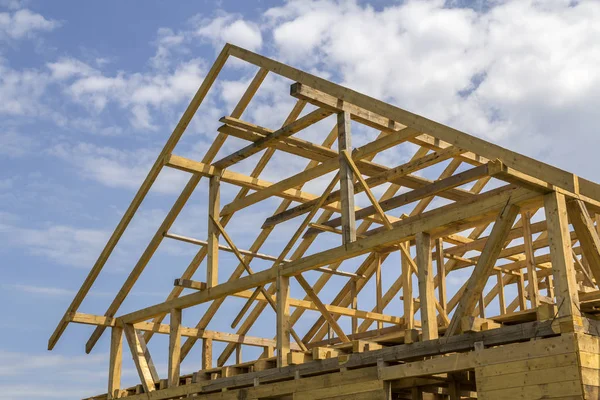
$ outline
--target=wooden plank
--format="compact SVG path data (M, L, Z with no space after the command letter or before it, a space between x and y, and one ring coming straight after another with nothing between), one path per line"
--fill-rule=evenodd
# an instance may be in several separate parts
M169 343L168 366L168 379L167 377L168 387L179 386L180 370L180 360L181 338L181 334L182 328L181 324L182 318L182 313L181 309L172 309L170 313L170 328Z
M181 336L190 338L214 340L219 342L241 344L260 347L271 346L275 346L276 342L274 340L251 336L220 332L196 328L181 327ZM70 317L70 322L109 327L113 327L117 326L116 318L111 318L90 314L76 313ZM141 332L150 332L164 334L170 334L170 325L164 324L157 324L146 322L139 322L134 325L135 329ZM356 314L362 317L380 318L393 323L401 323L402 320L398 317L380 315L358 310ZM295 304L293 298L290 303L296 307L312 307L316 309L313 305L309 306L306 302L299 301L299 304ZM329 312L343 312L340 307L333 307ZM249 298L249 292L242 292L239 297ZM301 350L298 346L292 345L293 350ZM259 297L259 301L266 301L266 299Z
M277 355L277 367L284 367L288 363L287 358L290 351L290 325L289 321L290 311L289 300L290 296L289 287L289 277L285 276L278 272L276 281L277 291L276 325Z
M155 390L155 385L148 361L145 355L145 350L141 342L140 337L136 332L133 326L129 324L125 324L123 327L124 331L133 359L135 365L143 387L145 392L148 393Z
M215 225L220 213L220 177L216 176L211 176L209 183L208 208L208 224L207 265L206 280L208 288L218 285L218 273L219 267L218 254L219 250L218 243L219 231Z
M249 157L255 154L269 146L272 143L279 140L284 137L290 136L323 119L332 114L331 111L323 109L317 109L291 123L255 142L219 160L213 164L216 168L224 169Z
M428 233L420 232L416 236L416 246L418 278L419 293L421 313L421 319L423 340L430 340L438 338L438 332L435 303L434 284L434 278L432 264L432 254L431 237Z
M204 282L200 282L188 279L181 279L179 278L174 280L174 286L178 286L180 287L198 290L206 290L208 287L206 283Z
M600 227L594 226L594 222L585 205L581 200L572 199L566 202L569 217L580 242L583 254L596 281L600 283L600 238L597 230Z
M261 179L236 172L227 170L219 170L208 164L200 162L176 155L171 155L168 159L166 165L179 170L208 177L219 176L222 182L229 183L247 189L259 190L268 188L274 184L274 183ZM293 188L276 192L272 195L303 203L310 202L319 198L319 196ZM335 203L327 207L335 211L340 210Z
M451 320L450 324L445 333L445 336L450 336L457 333L460 322L463 316L472 314L478 299L491 273L504 244L507 236L519 212L519 207L514 204L508 203L500 213L494 224L492 230L475 268L468 281L459 303Z
M556 192L552 192L544 196L544 205L546 217L550 252L554 282L554 286L559 319L573 319L574 323L581 325L580 316L578 295L572 253L571 242L569 232L567 211L566 207L565 196Z
M76 312L86 296L133 217L161 170L166 156L172 152L218 75L229 55L230 46L225 46L210 69L200 87L194 96L168 140L118 224L80 288L50 338L48 344L48 350L52 350L67 326L66 317L70 314ZM95 336L100 336L101 332Z
M356 228L354 207L354 174L344 157L340 155L340 170L339 174L340 182L340 194L342 207L341 212L343 245L356 241ZM343 112L337 114L338 144L339 152L347 151L351 151L352 147L351 142L351 122L349 113Z
M115 326L111 328L111 339L109 361L108 384L108 399L117 398L121 388L122 357L123 332L123 328Z

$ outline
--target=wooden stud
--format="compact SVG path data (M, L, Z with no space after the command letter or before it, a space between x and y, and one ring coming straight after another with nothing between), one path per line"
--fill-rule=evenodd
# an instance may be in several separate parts
M497 277L498 296L499 302L499 306L500 314L503 315L506 313L506 307L504 289L504 284L501 270L496 273Z
M376 256L376 277L375 281L376 285L376 292L375 290L376 298L376 308L378 313L383 313L382 297L381 266L381 255L378 253ZM378 320L377 325L378 329L383 329L383 322Z
M412 273L412 269L409 263L408 257L406 257L405 253L401 252L401 259L403 290L403 304L405 324L407 330L412 330L414 327L414 309L413 294ZM401 247L404 244L400 244Z
M438 338L438 333L435 302L435 294L434 277L432 263L432 249L431 236L425 232L419 232L416 236L416 250L417 256L418 278L419 293L421 304L421 317L423 340L432 340Z
M556 303L558 307L558 318L572 320L574 324L581 325L577 288L575 278L575 273L571 250L571 244L569 232L567 212L565 196L557 192L552 192L544 195L544 206L546 215L549 245L556 299Z
M214 340L206 338L202 340L202 361L201 366L202 370L210 369L213 367L212 360L213 356L212 355L212 349L213 341Z
M181 339L181 332L182 310L174 308L170 313L170 325L169 346L168 379L167 377L168 387L174 387L179 385L180 371L180 361Z
M111 338L109 364L108 385L108 398L110 399L117 398L120 391L122 366L122 355L123 333L123 328L115 326L111 328Z
M356 241L355 211L354 213L354 175L351 168L340 153L340 184L342 211L342 220L343 242L345 244ZM337 129L338 127L338 148L341 153L344 150L351 151L352 147L351 142L351 121L349 112L340 112L338 115Z
M443 246L443 239L438 237L435 241L435 255L437 275L438 289L438 296L439 302L444 313L447 315L447 301L446 278L446 274L444 265Z
M283 367L287 365L287 356L290 351L290 326L289 319L290 315L289 302L290 293L289 292L289 277L282 275L280 272L277 276L276 286L277 288L277 306L276 310L277 316L276 320L277 342L277 363L278 367Z
M215 225L214 221L219 218L220 208L220 176L211 176L209 183L208 212L209 217L208 220L207 272L206 279L208 288L218 285L218 250L219 252L218 242L219 232Z
M350 282L351 302L351 307L354 311L358 309L357 283L356 279L351 279ZM356 334L358 331L358 320L355 315L351 319L351 326L352 334Z

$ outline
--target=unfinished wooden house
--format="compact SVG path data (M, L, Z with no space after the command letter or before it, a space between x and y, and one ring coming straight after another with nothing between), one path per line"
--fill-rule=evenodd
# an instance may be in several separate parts
M104 332L111 336L107 392L92 399L289 399L600 399L600 342L596 313L600 298L600 188L598 184L247 50L228 44L220 53L49 341L51 351L70 322L96 326L85 348L89 353ZM189 172L189 181L103 316L79 312L83 301L159 173L167 167ZM257 73L229 115L223 117L214 141L201 161L174 154L173 150L229 58L256 66ZM183 240L196 245L198 251L163 302L121 315L120 307L163 240ZM269 73L289 81L294 104L281 127L261 126L244 120L244 111ZM208 181L207 238L184 237L169 230L203 177ZM227 228L235 225L236 212L259 203L268 208L274 197L282 199L262 225L256 227L256 240L246 249L237 246ZM275 183L260 177L275 153L304 161L305 168ZM169 335L167 376L158 375L147 344L155 335ZM294 226L277 254L265 254L261 247L278 225L285 222ZM141 382L135 387L120 387L122 357L132 357ZM379 153L403 147L415 150L411 158L390 166L377 162ZM273 312L272 336L262 337L247 335L260 315ZM352 130L361 124L379 132L375 139L353 147ZM180 364L196 343L202 348L202 356L192 371L180 372ZM317 144L299 137L305 128L330 121ZM229 136L248 142L232 154L217 158L217 154ZM230 296L244 299L238 314L220 314L222 303ZM201 320L181 322L183 310L200 305L208 306ZM239 193L229 204L220 204L220 188L225 185L239 186ZM302 186L327 175L332 177L320 192L312 193ZM253 156L258 161L250 174L235 172L235 165ZM215 317L233 324L232 332L209 330ZM259 348L260 357L247 361L240 356L247 347ZM223 251L236 255L235 265L222 266ZM344 282L334 294L328 284L334 279ZM212 354L215 342L226 342L223 352ZM357 207L356 196L369 199L367 206ZM291 297L290 287L302 288L302 296ZM423 172L437 167L438 175L433 179ZM395 279L382 281L382 270ZM365 308L364 295L375 298ZM314 317L302 323L308 313Z

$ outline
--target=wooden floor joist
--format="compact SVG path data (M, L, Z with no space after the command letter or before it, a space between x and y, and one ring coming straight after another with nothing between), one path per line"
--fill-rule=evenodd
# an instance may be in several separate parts
M600 313L600 185L588 180L228 43L213 65L48 342L52 350L70 322L95 326L85 350L90 353L107 327L111 330L107 393L93 398L173 399L185 396L203 399L409 399L600 398L600 327L595 314ZM84 314L78 309L164 166L190 174L189 180L103 315ZM172 153L229 57L234 57L258 69L230 115L223 116L214 141L201 161ZM164 301L124 313L118 312L165 237L197 249L184 272L174 271L174 285ZM245 121L243 115L268 73L292 81L290 93L294 105L280 127L269 127ZM207 178L205 237L195 238L169 231L203 178ZM281 199L261 226L255 227L255 240L238 248L237 228L249 211L270 207L272 197ZM169 335L165 377L159 375L147 345L155 333ZM123 340L128 345L140 383L137 387L121 388ZM280 177L274 171L285 156L306 162L303 168ZM182 362L199 340L202 348L194 371L182 371ZM236 138L237 150L214 161L229 136ZM184 325L182 317L196 315L185 310L207 303L201 317ZM364 142L359 124L381 132L374 140ZM240 308L226 310L223 305L227 297L241 299ZM248 360L247 346L260 347L261 357ZM234 166L254 163L251 172L239 173ZM232 184L240 190L233 197L223 190ZM303 137L316 137L324 129L318 144ZM269 180L261 177L269 165ZM290 235L283 226L296 226ZM233 257L220 257L220 252L233 253ZM273 334L251 335L256 330ZM379 160L395 160L387 166ZM303 297L291 296L300 289Z

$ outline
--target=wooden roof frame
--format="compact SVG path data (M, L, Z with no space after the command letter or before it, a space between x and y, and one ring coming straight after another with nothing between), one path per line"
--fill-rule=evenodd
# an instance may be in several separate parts
M221 367L241 345L264 347L264 357L275 356L280 367L287 366L295 353L306 353L315 347L350 341L366 332L375 321L378 325L373 338L387 337L385 323L401 328L403 341L410 343L418 332L425 341L454 335L473 328L475 314L489 326L505 323L547 302L557 308L557 319L562 325L581 326L582 304L599 300L597 284L600 280L600 240L599 235L600 185L583 178L231 44L226 43L69 307L49 340L47 349L52 350L70 322L97 326L85 347L89 354L107 327L112 331L108 397L119 389L122 336L127 338L145 392L153 391L159 381L146 345L155 332L170 335L168 387L179 385L179 364L199 338L203 340L204 368L211 367L212 339L229 343L217 361ZM191 177L103 317L79 312L80 306L163 167L191 172ZM201 162L174 155L173 151L230 55L259 68L231 115L223 117L217 136ZM119 308L164 237L202 246L165 301L118 317ZM297 102L279 130L272 130L243 121L242 114L269 72L293 81L290 92ZM237 248L225 228L235 212L273 196L284 199L274 214L266 220L254 245L247 250ZM209 179L208 237L206 241L169 233L170 228L203 176ZM306 170L275 183L258 178L275 151L288 152L308 159ZM205 330L227 295L248 299L232 326L241 324L236 334ZM277 223L302 216L302 223L278 257L259 253L259 249ZM420 146L410 161L390 168L371 161L377 153L406 142ZM277 334L274 340L245 335L268 304L277 313ZM293 134L335 113L338 122L320 145L300 139ZM389 252L401 251L402 273L385 294L381 288L381 266ZM377 140L352 149L350 120L382 131ZM472 276L452 298L447 297L445 279L450 271L474 265ZM304 257L315 236L328 231L341 235L342 245ZM318 295L333 273L350 279L331 304L323 304ZM357 309L356 296L372 276L376 280L377 306L371 311ZM212 301L207 312L194 329L181 326L181 309ZM233 252L240 263L226 282L219 279L219 251ZM304 183L334 171L338 171L324 192L316 195L300 189ZM293 328L305 309L321 312L319 320L301 337ZM229 135L249 141L247 146L219 160L213 160ZM264 152L250 176L231 171L227 168L259 152ZM240 191L233 202L220 207L220 182L240 186ZM435 182L420 177L414 172L445 161L450 162ZM386 315L384 309L403 287L403 316ZM365 254L369 254L355 272L337 271L341 261ZM290 276L306 291L305 299L292 299L289 295ZM497 297L502 315L485 319L485 307ZM203 260L207 260L206 283L190 280ZM250 266L252 258L273 261L273 267L256 272ZM504 297L504 285L515 283L519 294L509 305ZM312 287L302 276L303 271L319 270L323 275ZM387 211L417 202L410 215L392 216ZM361 208L354 205L354 194L364 191L372 206ZM435 196L445 197L452 203L425 211ZM345 332L337 322L340 316L352 317L352 332ZM384 183L393 183L379 200L371 189ZM483 192L486 185L492 178L506 182L504 186ZM543 208L546 221L530 222L531 215ZM483 289L490 276L497 276L497 284L486 294ZM417 275L419 292L415 302L412 292L412 276ZM455 174L461 163L471 164L468 170ZM317 108L300 117L307 103ZM534 255L539 248L548 248L548 254ZM181 297L185 287L198 291ZM161 323L167 314L171 314L169 326ZM336 333L329 341L324 339L330 329ZM523 244L509 246L513 240L523 238ZM412 190L397 195L400 185ZM468 251L477 251L479 256L464 257ZM473 227L468 237L457 234ZM475 183L470 190L459 188L468 183ZM421 321L413 316L420 307ZM491 226L489 236L480 236ZM330 148L337 141L338 152ZM370 229L373 222L382 226Z

